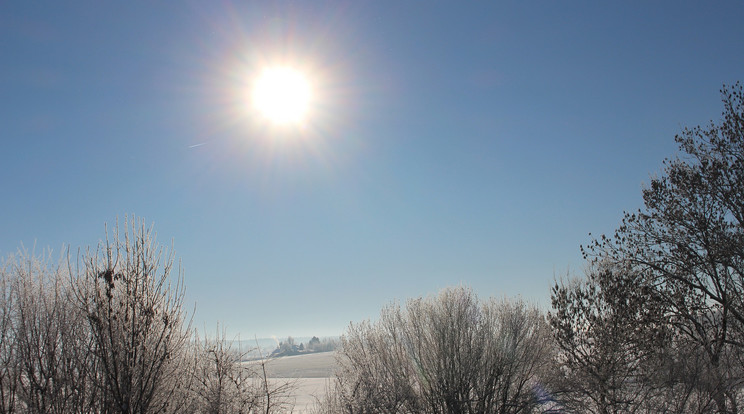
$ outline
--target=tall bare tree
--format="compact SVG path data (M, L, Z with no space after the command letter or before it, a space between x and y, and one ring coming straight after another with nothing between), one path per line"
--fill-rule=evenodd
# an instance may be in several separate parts
M601 237L583 251L595 260L611 260L631 266L647 280L647 284L654 287L654 297L664 305L669 321L684 335L702 350L707 359L706 378L718 412L735 414L742 403L743 384L740 366L732 370L731 358L744 351L744 208L744 92L740 83L721 90L724 107L722 120L705 127L688 128L675 138L682 154L665 162L663 173L643 189L644 208L632 214L628 213L613 237Z
M183 309L184 286L180 270L171 278L175 269L172 250L168 252L157 244L152 230L133 218L125 221L121 234L117 225L112 236L78 259L76 263L52 260L49 254L38 256L23 251L11 256L0 265L0 413L75 413L79 414L126 413L269 413L292 411L291 388L290 382L268 379L264 364L245 364L241 352L234 350L224 335L202 341L193 335Z
M14 413L16 405L16 397L19 380L14 331L15 333L14 325L15 293L13 289L13 279L10 267L12 263L10 258L0 263L0 414Z
M5 261L2 274L3 308L0 312L2 339L0 346L3 366L0 370L2 381L2 412L86 413L99 411L94 403L93 389L87 379L90 362L84 324L79 311L71 301L69 295L70 278L62 261L52 261L49 253L38 256L21 251Z
M156 243L154 232L142 222L133 218L124 222L123 234L119 234L119 227L114 228L113 239L106 238L95 250L87 252L77 267L77 282L76 299L86 318L93 345L92 349L97 369L90 381L100 384L103 411L115 413L155 413L178 412L180 402L172 398L185 380L180 374L180 365L187 361L184 354L189 336L189 330L183 308L184 288L182 275L179 268L174 281L170 276L174 268L174 258L172 249L168 252Z
M30 257L16 264L15 274L16 310L15 332L16 350L21 376L19 397L29 411L36 412L60 413L71 410L68 404L74 393L66 367L66 347L74 345L68 328L74 324L73 310L65 299L64 281L69 279L62 273L64 268L51 266L42 259Z
M677 334L673 326L669 325L661 303L655 299L654 287L646 284L642 276L632 270L610 262L604 262L590 268L585 279L562 280L553 286L551 296L553 309L548 318L551 325L557 348L557 361L562 369L560 399L565 408L578 412L604 414L616 413L707 412L710 400L699 388L704 367L697 359L699 353Z

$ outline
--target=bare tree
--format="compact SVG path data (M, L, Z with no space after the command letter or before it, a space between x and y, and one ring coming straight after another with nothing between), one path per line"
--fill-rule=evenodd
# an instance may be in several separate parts
M93 345L91 350L96 362L97 371L90 378L91 382L100 386L101 404L104 411L115 413L155 413L178 412L180 401L172 399L184 381L180 368L188 360L184 357L189 333L182 306L184 295L183 279L179 268L175 281L169 279L174 267L174 255L156 244L155 235L151 228L146 228L144 221L125 220L123 235L119 233L119 226L115 228L112 241L108 238L93 251L88 251L77 268L76 300L86 318Z
M12 261L9 259L3 261L0 265L0 413L4 414L15 412L17 390L19 381L15 342L13 320L13 311L15 307L15 300L16 296L13 287L11 269Z
M449 288L434 297L409 300L404 311L397 304L383 308L379 322L352 324L342 338L337 379L323 409L328 412L367 413L478 413L488 412L513 413L538 412L550 405L544 389L551 359L550 336L543 316L539 310L520 301L489 300L481 304L470 290L463 288Z
M50 412L61 413L67 409L67 400L73 391L69 387L63 366L65 360L63 347L69 343L67 330L71 322L70 308L64 299L64 290L61 285L62 281L67 279L65 275L60 274L61 268L52 268L42 260L31 257L16 264L15 274L16 309L15 333L16 349L21 375L19 395L27 409L33 412Z
M89 360L86 343L81 342L85 335L80 314L69 298L69 278L65 267L60 265L62 261L52 261L49 253L36 256L20 251L3 263L1 287L3 294L0 321L2 367L0 373L2 412L86 413L98 411L92 404L92 388L86 380Z
M233 349L233 342L227 339L224 331L213 338L196 339L194 346L196 357L196 363L194 367L192 391L194 396L193 408L194 412L208 414L231 413L266 413L289 412L293 408L290 395L293 390L292 384L286 381L271 382L266 373L265 360L261 359L248 362L244 361L250 350Z
M707 378L718 412L735 413L742 402L742 369L732 370L726 359L735 351L740 354L744 348L742 333L744 329L744 94L741 83L721 90L724 107L723 120L705 127L687 129L675 138L680 147L681 155L666 161L662 176L651 179L650 185L643 190L645 208L633 214L628 213L613 237L601 237L583 251L595 260L611 260L631 266L647 280L647 284L654 287L654 297L664 304L665 311L678 330L703 351L708 360Z
M116 227L113 235L78 259L77 263L51 260L49 255L35 256L23 251L8 258L0 267L0 414L11 413L270 413L292 411L291 382L268 379L264 359L258 364L245 364L240 349L234 350L224 335L200 341L192 335L183 310L184 285L180 270L174 281L170 277L174 264L173 255L157 245L152 229L133 219L125 222L122 235Z
M557 359L562 369L561 401L566 408L579 412L603 414L616 413L665 412L697 412L692 407L700 407L695 398L695 370L685 368L679 363L682 347L673 329L664 317L663 309L658 302L653 300L653 287L645 284L642 277L631 269L604 261L589 269L585 280L559 281L552 289L551 297L553 309L548 318L551 325L557 349ZM687 353L685 357L690 358L695 354Z

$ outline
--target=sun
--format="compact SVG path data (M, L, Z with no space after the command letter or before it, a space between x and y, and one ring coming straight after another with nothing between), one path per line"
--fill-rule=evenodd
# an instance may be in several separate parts
M306 120L311 97L311 90L309 82L303 73L290 67L271 67L263 70L255 80L252 91L252 107L271 122L278 125L302 124Z

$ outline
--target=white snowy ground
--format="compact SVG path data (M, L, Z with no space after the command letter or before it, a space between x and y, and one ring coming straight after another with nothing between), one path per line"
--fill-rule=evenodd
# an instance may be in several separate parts
M272 382L279 383L289 382L293 383L294 413L307 413L316 404L316 397L321 398L324 394L327 386L331 380L336 366L334 351L284 357L268 360L266 367L268 375Z

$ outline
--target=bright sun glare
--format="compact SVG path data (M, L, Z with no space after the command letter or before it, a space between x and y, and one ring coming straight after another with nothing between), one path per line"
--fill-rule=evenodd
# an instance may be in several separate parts
M294 69L286 67L266 68L258 77L253 85L252 100L254 108L273 123L282 125L302 123L306 117L311 96L310 86L305 76L300 72Z

